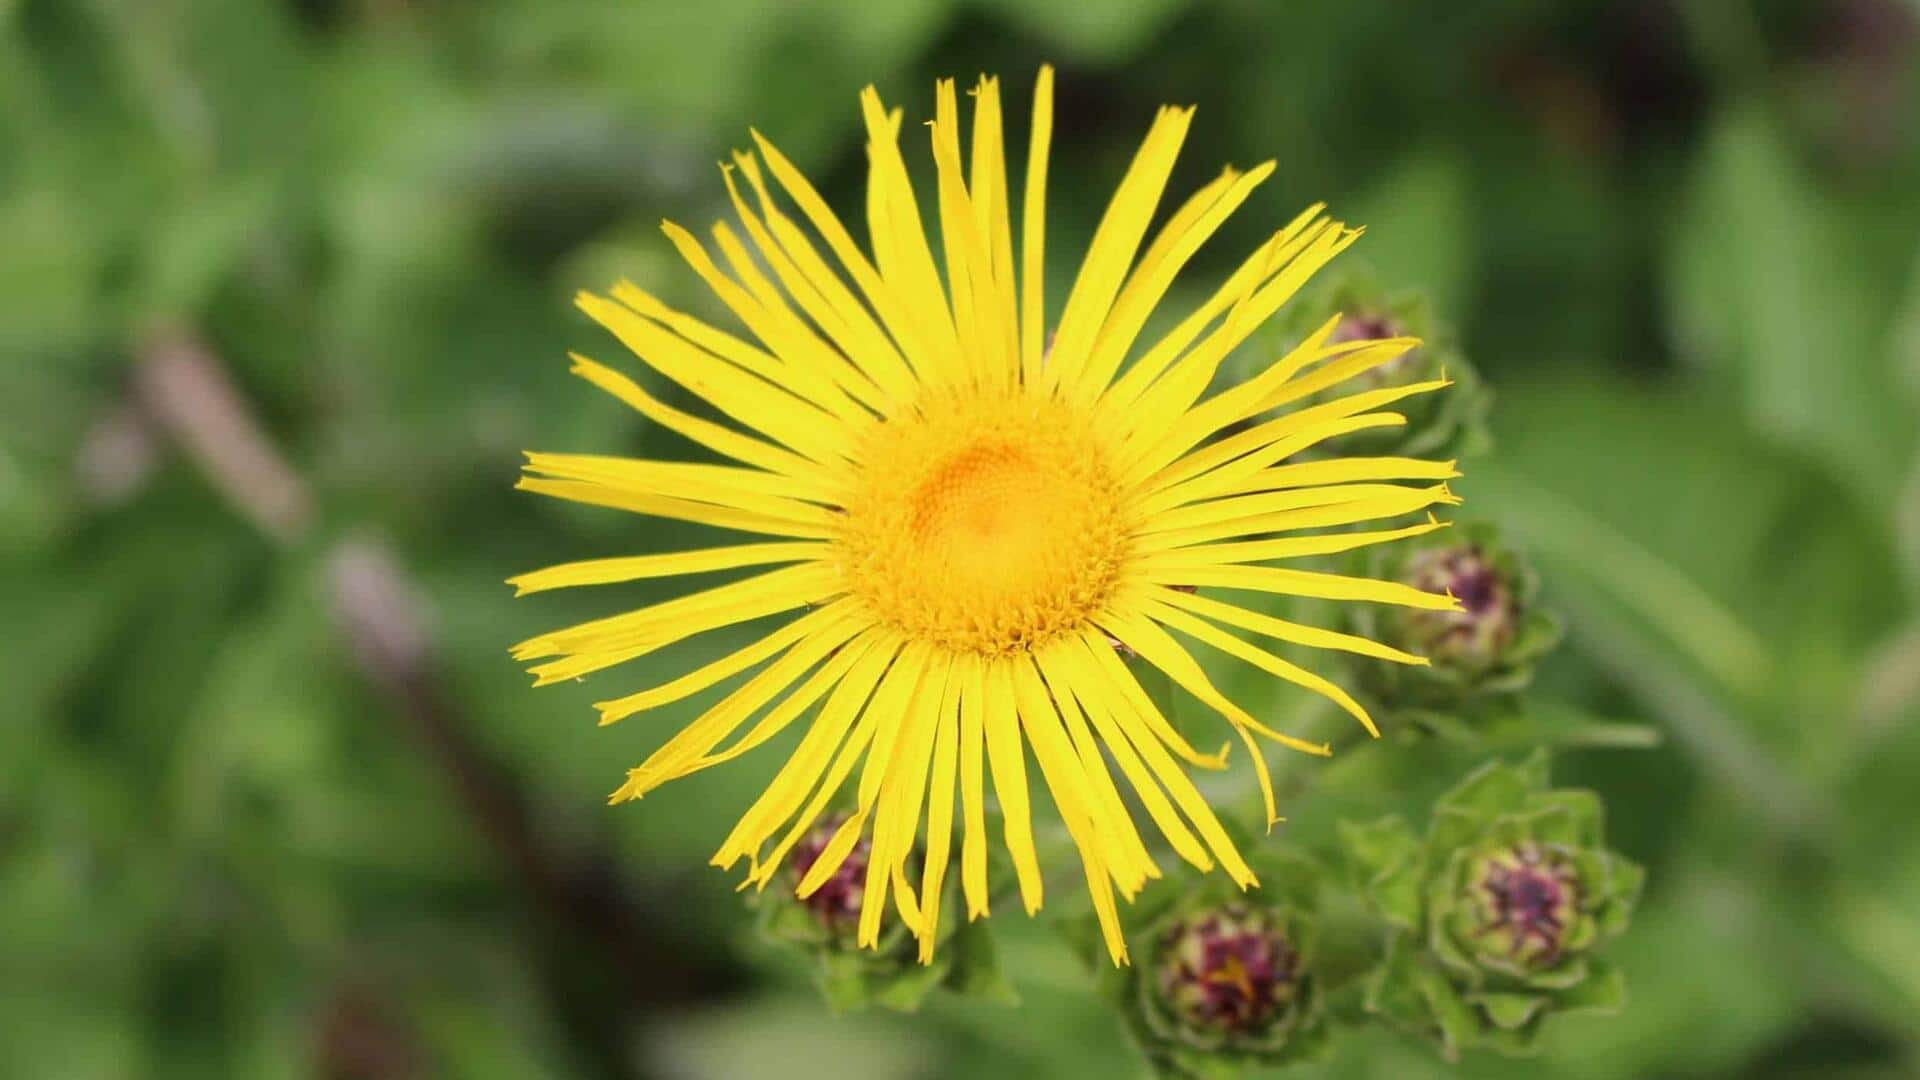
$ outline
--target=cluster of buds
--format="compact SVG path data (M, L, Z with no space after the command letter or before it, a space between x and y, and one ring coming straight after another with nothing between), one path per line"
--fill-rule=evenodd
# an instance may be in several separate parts
M1616 1010L1624 1000L1624 980L1595 953L1624 930L1643 883L1643 870L1604 846L1601 805L1591 792L1549 789L1544 753L1519 764L1491 763L1470 776L1437 803L1427 835L1420 837L1400 818L1343 828L1345 844L1373 903L1395 929L1383 963L1368 987L1367 1008L1438 1043L1449 1059L1466 1047L1482 1046L1509 1053L1529 1051L1546 1016L1576 1010Z
M1403 427L1370 429L1339 436L1325 444L1328 452L1458 456L1476 453L1486 445L1485 418L1492 399L1473 368L1454 343L1451 333L1433 316L1426 298L1418 294L1391 294L1364 277L1349 275L1288 306L1282 330L1289 345L1299 342L1337 315L1340 320L1328 338L1328 344L1410 337L1421 339L1421 345L1324 392L1326 398L1444 378L1454 383L1446 392L1405 397L1392 406L1408 419Z
M1153 922L1141 935L1139 967L1111 975L1115 995L1142 1050L1161 1073L1170 1076L1227 1077L1253 1067L1288 1063L1318 1056L1327 1045L1317 961L1318 873L1311 863L1269 853L1270 867L1260 870L1264 888L1246 895L1225 895L1202 885Z
M1458 610L1356 608L1351 614L1359 633L1431 660L1430 667L1374 665L1362 671L1370 693L1391 707L1454 708L1480 696L1516 691L1529 683L1535 663L1560 641L1562 627L1553 615L1537 606L1538 578L1519 553L1502 544L1495 529L1483 523L1467 523L1371 554L1367 574L1378 579L1397 581L1428 592L1452 595L1459 603Z

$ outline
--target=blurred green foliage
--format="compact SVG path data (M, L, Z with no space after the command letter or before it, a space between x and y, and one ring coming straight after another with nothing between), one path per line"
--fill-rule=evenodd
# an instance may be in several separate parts
M600 733L587 720L594 686L530 692L503 650L520 636L660 590L512 602L500 579L547 562L666 546L674 530L510 493L521 447L624 453L675 448L565 375L564 350L615 353L568 308L570 292L627 274L672 301L715 313L653 226L662 215L701 224L722 213L716 162L757 124L847 208L858 207L863 163L853 94L868 80L923 119L934 76L1000 71L1017 101L1040 60L1061 66L1050 247L1077 251L1156 103L1200 105L1177 186L1273 156L1281 169L1187 277L1189 294L1296 209L1319 198L1370 232L1350 258L1390 288L1423 288L1496 393L1495 451L1456 487L1531 552L1570 635L1538 682L1590 714L1650 719L1669 735L1659 751L1567 753L1558 776L1605 794L1612 844L1650 871L1642 912L1614 953L1634 991L1622 1016L1549 1029L1542 1058L1514 1065L1468 1055L1470 1076L1885 1079L1920 1074L1920 629L1913 597L1920 582L1920 14L1910 0L1391 3L639 0L0 0L0 857L0 1076L1124 1076L1137 1067L1070 950L1047 925L1000 917L1002 961L1024 1003L942 1002L917 1015L823 1018L801 962L756 944L728 881L703 865L769 762L710 771L615 813L600 798L686 711ZM312 518L249 509L155 403L154 358L182 339L204 347L311 490ZM351 588L368 549L394 552L421 598L434 659L424 683L356 653ZM1420 1045L1381 1032L1298 1075L1400 1078L1447 1074ZM1418 744L1369 761L1427 797L1466 763ZM1326 789L1368 791L1332 764Z

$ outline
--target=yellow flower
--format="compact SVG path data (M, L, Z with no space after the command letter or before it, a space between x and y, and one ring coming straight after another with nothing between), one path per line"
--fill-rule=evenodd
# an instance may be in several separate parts
M661 402L623 374L576 355L574 371L729 464L533 453L520 487L546 495L777 538L768 542L571 563L513 579L521 591L757 567L740 580L531 639L515 647L542 684L577 678L727 625L790 616L758 641L663 684L598 704L603 724L668 704L759 668L635 769L612 797L618 802L743 754L799 721L805 736L712 860L724 867L749 859L749 883L762 886L858 771L851 813L801 881L803 897L826 882L863 834L871 838L858 937L874 945L888 900L931 958L958 815L960 877L969 917L986 915L989 779L1024 906L1039 909L1043 880L1031 829L1028 752L1077 848L1113 960L1126 961L1115 902L1161 874L1108 766L1108 757L1173 852L1204 871L1218 863L1242 888L1257 882L1182 765L1222 769L1227 752L1200 753L1171 726L1116 652L1116 640L1222 716L1250 748L1271 823L1274 797L1256 736L1317 755L1329 749L1278 733L1223 695L1169 630L1328 697L1373 731L1368 715L1344 690L1233 632L1411 664L1422 659L1358 637L1282 620L1203 595L1191 586L1451 610L1453 600L1390 583L1264 564L1410 537L1441 527L1435 520L1366 532L1343 528L1451 503L1452 463L1389 457L1287 461L1339 433L1404 422L1388 406L1445 380L1373 390L1278 414L1417 345L1413 339L1329 343L1334 321L1246 382L1207 394L1224 358L1359 233L1308 209L1258 247L1211 297L1158 337L1141 332L1185 262L1274 169L1228 170L1179 206L1142 248L1193 110L1162 108L1099 225L1047 345L1042 256L1053 74L1043 67L1035 89L1017 272L997 79L978 82L967 160L953 81L939 83L932 131L941 255L931 248L899 144L902 116L866 89L868 255L809 183L762 135L722 173L746 238L723 222L712 229L725 270L694 235L668 222L664 231L758 345L672 309L630 282L577 303L647 364L733 422L703 418Z

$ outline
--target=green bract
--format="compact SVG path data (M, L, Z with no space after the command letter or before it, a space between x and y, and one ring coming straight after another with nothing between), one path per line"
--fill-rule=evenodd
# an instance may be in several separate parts
M1428 658L1432 666L1368 665L1361 672L1369 692L1390 708L1453 707L1479 696L1517 691L1530 681L1535 663L1561 640L1559 619L1537 606L1538 578L1521 554L1501 543L1496 529L1487 523L1465 523L1396 545L1369 558L1365 573L1380 579L1399 581L1432 592L1449 592L1461 602L1462 611L1443 611L1355 606L1351 614L1355 630L1362 635Z
M1351 389L1381 389L1446 377L1455 384L1444 393L1416 395L1393 402L1388 408L1406 417L1405 425L1368 429L1329 439L1322 449L1335 454L1469 455L1481 452L1489 441L1484 424L1492 396L1454 341L1451 332L1437 320L1424 293L1389 293L1365 276L1350 273L1287 307L1282 330L1290 344L1306 338L1336 314L1342 318L1329 340L1334 342L1408 336L1420 338L1422 345L1357 378Z
M1594 953L1624 931L1644 880L1641 868L1604 847L1601 803L1591 791L1548 789L1546 756L1539 752L1520 765L1492 763L1476 771L1438 802L1424 840L1397 816L1364 826L1342 825L1343 840L1372 902L1394 927L1384 959L1368 986L1367 1009L1437 1042L1450 1060L1464 1047L1484 1046L1510 1054L1528 1052L1546 1016L1579 1010L1615 1010L1624 1002L1624 979Z
M1318 868L1301 859L1275 854L1254 861L1262 887L1244 894L1209 883L1197 884L1131 939L1132 966L1107 975L1106 988L1122 1007L1130 1030L1153 1065L1166 1077L1233 1078L1249 1068L1316 1058L1327 1046L1319 971Z

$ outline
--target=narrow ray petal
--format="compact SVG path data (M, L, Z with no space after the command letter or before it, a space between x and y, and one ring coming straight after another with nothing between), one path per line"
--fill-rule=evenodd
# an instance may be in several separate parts
M1012 682L1012 659L996 658L981 665L980 683L962 689L981 701L987 756L995 791L1000 803L1005 842L1013 861L1023 902L1029 914L1038 911L1045 895L1033 837L1024 756Z
M715 866L730 867L739 857L757 853L771 833L787 823L820 781L828 765L859 716L862 707L902 645L898 639L881 633L835 686L799 744L759 798L740 819L712 860ZM778 856L771 865L778 866Z
M1044 292L1045 201L1053 106L1053 67L1044 64L1039 71L1034 91L1023 205L1021 288L1021 365L1024 381L1031 386L1041 379L1046 331Z
M1418 536L1448 527L1449 523L1436 520L1430 514L1427 522L1398 529L1343 532L1234 543L1212 543L1157 552L1144 559L1142 565L1157 569L1261 562L1338 554L1369 546Z
M702 573L778 563L819 560L831 550L825 543L785 542L739 545L650 555L611 557L558 564L508 579L506 583L514 587L518 597L554 589Z
M1150 617L1186 635L1263 669L1269 673L1326 697L1360 722L1369 734L1377 738L1380 732L1368 712L1347 692L1330 681L1222 630L1193 615L1168 605L1150 602L1144 609Z
M794 453L668 406L649 395L628 377L578 354L569 354L574 363L571 371L600 387L654 422L721 455L809 483L818 483L831 474L820 465Z
M845 455L849 433L827 413L790 392L728 363L613 300L582 292L575 301L583 311L616 335L641 359L739 422L757 428L789 448L816 462L830 462Z
M805 539L825 539L834 535L830 523L809 514L804 517L740 510L715 504L665 496L637 493L629 489L594 482L524 477L515 484L516 489L576 502L622 510L638 514L692 522L737 531Z
M1110 752L1151 818L1177 854L1203 872L1212 869L1214 861L1175 810L1154 775L1111 715L1111 705L1087 689L1089 681L1103 678L1087 666L1076 642L1066 641L1036 653L1036 659L1056 700L1070 699L1092 724L1100 745Z
M1076 386L1089 350L1109 311L1151 221L1193 117L1193 109L1168 107L1160 111L1097 227L1064 308L1051 355L1042 375L1042 385Z
M1125 694L1120 689L1132 679L1114 680L1106 661L1119 664L1109 643L1097 634L1078 639L1082 659L1079 668L1086 676L1076 682L1080 700L1091 703L1094 716L1106 718L1125 736L1205 842L1231 879L1244 888L1256 884L1256 879L1201 793L1167 750L1168 744L1159 729L1166 725L1150 700Z

